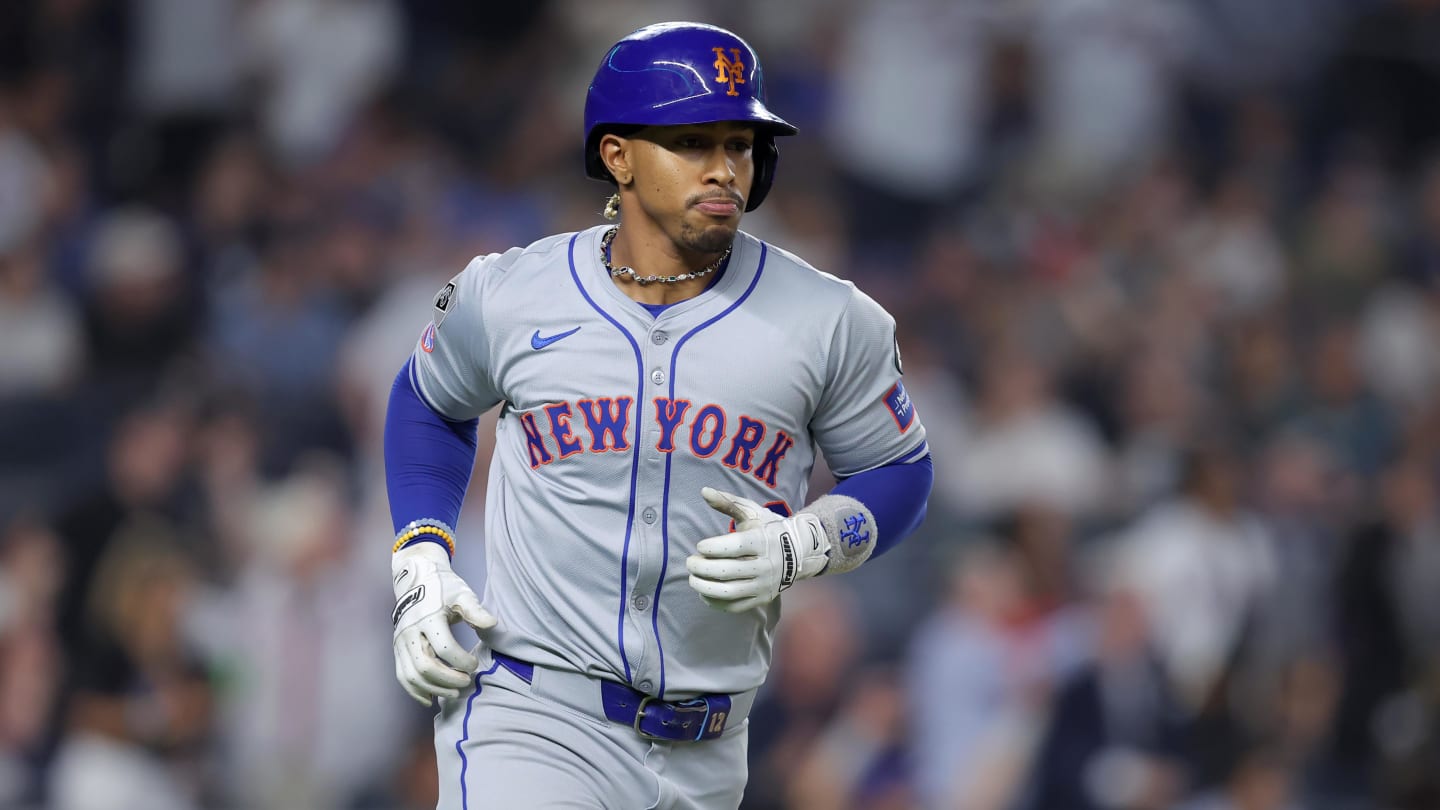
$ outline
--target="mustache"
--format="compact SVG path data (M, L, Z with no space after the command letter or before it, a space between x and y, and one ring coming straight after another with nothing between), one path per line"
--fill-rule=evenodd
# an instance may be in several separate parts
M717 192L704 193L691 198L686 202L690 206L696 205L703 202L718 201L732 202L743 209L745 200L739 193L735 192L715 191Z

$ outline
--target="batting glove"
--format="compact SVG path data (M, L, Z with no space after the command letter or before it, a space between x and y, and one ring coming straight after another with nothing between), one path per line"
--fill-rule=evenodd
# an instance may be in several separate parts
M477 595L452 569L447 551L433 542L419 542L392 555L392 579L397 602L391 619L394 629L393 643L397 678L408 694L427 707L435 697L458 698L479 666L478 658L459 644L451 632L450 624L462 620L480 632L496 625L497 619L483 608Z
M804 510L791 517L783 517L749 499L706 487L701 494L710 506L735 520L735 532L702 539L697 546L697 553L686 559L690 585L710 606L734 613L740 613L768 603L798 580L812 577L824 571L829 561L830 541L819 517Z

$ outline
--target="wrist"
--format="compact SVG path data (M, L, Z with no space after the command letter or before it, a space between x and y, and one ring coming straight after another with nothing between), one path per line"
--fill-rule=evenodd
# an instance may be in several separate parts
M391 553L397 554L418 547L427 547L438 550L444 557L448 561L453 559L449 547L445 543L444 539L432 534L423 534L408 541Z
M782 574L782 590L795 581L815 577L824 573L829 563L829 556L831 543L827 537L825 528L817 516L802 510L789 519L794 527L796 542L793 547L797 550L798 559L793 562L798 568L793 575Z
M817 519L829 546L827 553L828 563L814 575L844 573L858 567L868 559L874 551L878 533L873 515L867 507L855 498L845 495L827 494L808 505L799 512Z
M402 528L397 534L392 549L392 553L400 551L405 548L427 543L441 545L447 552L447 558L453 558L455 551L454 530L442 521L427 518L413 521Z
M392 555L392 569L399 571L401 566L413 561L422 561L450 568L451 559L444 546L438 543L430 542L420 542L408 546L399 550Z

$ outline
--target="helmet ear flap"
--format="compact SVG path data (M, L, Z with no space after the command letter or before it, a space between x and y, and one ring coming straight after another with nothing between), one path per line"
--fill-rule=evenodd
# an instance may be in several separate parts
M594 179L608 180L613 183L614 179L601 161L598 146L599 140L603 133L597 130L587 138L584 155L586 175Z
M764 201L773 183L776 167L778 163L778 149L774 136L765 136L756 140L753 149L753 158L755 171L749 198L744 211L749 212L755 210Z

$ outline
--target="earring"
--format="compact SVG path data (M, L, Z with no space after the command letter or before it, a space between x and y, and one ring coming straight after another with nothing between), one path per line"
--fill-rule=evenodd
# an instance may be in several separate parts
M617 192L609 197L603 210L603 216L608 220L613 220L619 217L620 209L620 197Z

